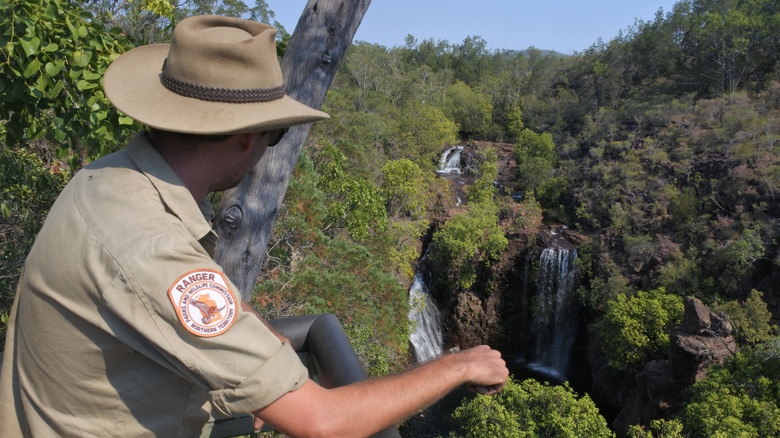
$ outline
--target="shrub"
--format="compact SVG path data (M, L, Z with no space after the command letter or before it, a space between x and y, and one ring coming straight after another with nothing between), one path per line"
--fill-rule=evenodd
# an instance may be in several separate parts
M669 331L680 323L684 310L682 298L675 295L666 294L663 287L649 292L638 292L635 296L619 295L615 300L608 302L603 320L597 326L605 342L605 353L612 367L623 371L634 372L638 371L644 363L665 355L669 347Z
M780 424L777 420L780 416L780 358L772 353L771 348L762 347L743 351L730 358L723 366L715 365L709 369L706 377L695 384L690 397L684 405L681 416L685 427L686 436L697 437L780 437Z
M570 437L577 436L600 437L611 437L615 436L588 395L578 396L566 382L561 386L551 386L547 381L543 384L531 379L518 383L511 377L501 392L490 396L478 395L470 400L465 400L454 412L453 417L462 421L464 436L470 438L498 436L509 437Z

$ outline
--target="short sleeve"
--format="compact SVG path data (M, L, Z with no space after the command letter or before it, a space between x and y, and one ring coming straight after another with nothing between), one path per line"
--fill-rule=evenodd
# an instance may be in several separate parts
M226 416L252 412L269 404L283 395L302 386L308 377L308 372L291 347L281 342L253 313L242 310L239 302L229 328L211 336L203 336L189 330L168 294L170 288L189 272L222 272L221 268L191 240L177 241L175 236L157 235L143 251L122 262L122 269L110 291L104 294L106 318L120 320L124 324L114 324L115 336L176 374L208 389L215 413ZM225 287L240 301L240 296L232 283L225 277ZM220 304L208 303L220 310Z

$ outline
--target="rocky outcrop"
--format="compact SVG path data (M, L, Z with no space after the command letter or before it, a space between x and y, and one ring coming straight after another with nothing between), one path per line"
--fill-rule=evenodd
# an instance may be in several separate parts
M647 425L650 420L670 417L679 411L684 389L706 376L707 368L716 363L721 363L737 351L736 341L732 334L733 328L727 319L712 312L698 299L687 297L684 302L685 310L683 320L678 329L671 333L668 359L650 362L635 378L636 383L625 402L613 425L616 433L625 434L630 424Z
M736 353L738 349L731 324L724 316L717 315L712 312L697 299L691 298L686 298L684 319L679 329L671 334L671 345L669 357L675 379L689 385L694 383L704 377L709 366L716 363L722 363L727 358Z
M464 292L457 295L457 302L452 315L455 329L453 334L457 339L457 345L463 348L467 348L485 343L493 337L491 332L497 328L498 321L493 300L488 299L484 300L477 297L474 293L468 292Z

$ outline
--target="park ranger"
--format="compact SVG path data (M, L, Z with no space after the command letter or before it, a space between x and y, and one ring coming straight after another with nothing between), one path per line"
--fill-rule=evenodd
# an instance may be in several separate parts
M125 149L95 161L76 174L56 200L26 261L12 309L0 377L0 423L3 437L96 436L198 436L209 417L255 414L257 426L264 421L292 436L366 436L399 422L464 383L492 394L504 385L508 372L498 352L485 346L454 353L396 375L326 390L312 381L290 345L245 303L213 257L217 237L204 215L207 193L234 187L289 127L324 119L329 116L287 97L275 47L275 28L257 22L217 16L197 16L183 20L174 29L171 44L143 46L127 52L112 63L104 78L105 93L119 110L151 128L133 137Z

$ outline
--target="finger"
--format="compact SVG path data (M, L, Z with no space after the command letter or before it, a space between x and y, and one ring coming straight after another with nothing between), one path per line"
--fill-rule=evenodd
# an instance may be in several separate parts
M502 385L493 385L489 386L479 385L468 385L468 389L474 392L485 395L491 395L497 393L501 390Z
M258 417L254 417L254 422L253 426L255 431L257 431L261 429L263 427L264 421Z

